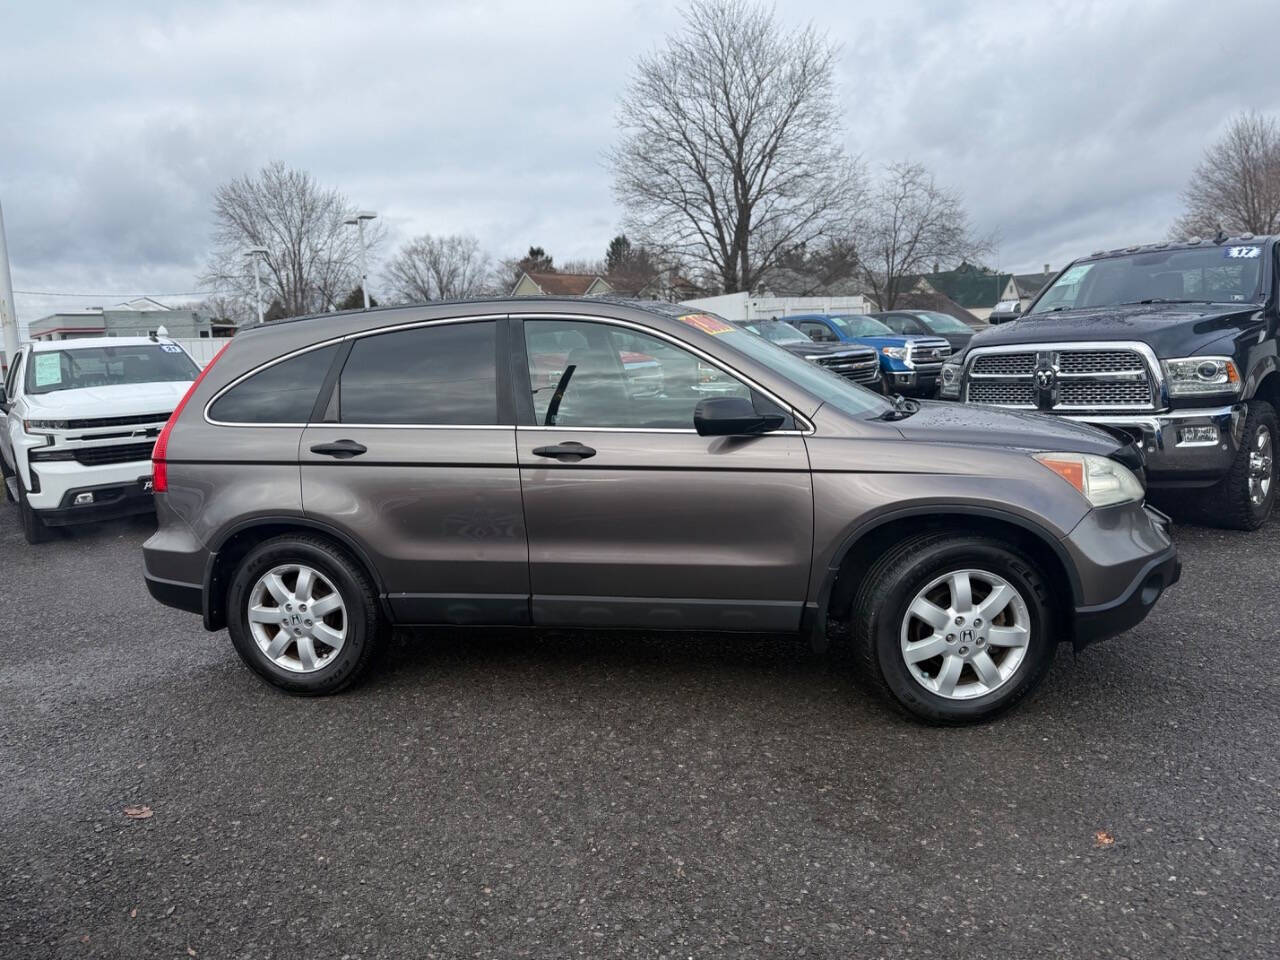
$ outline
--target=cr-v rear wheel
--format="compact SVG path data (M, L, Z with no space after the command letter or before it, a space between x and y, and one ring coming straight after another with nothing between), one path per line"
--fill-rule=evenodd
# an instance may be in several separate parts
M977 535L928 534L909 539L886 553L868 572L854 600L852 626L855 650L866 676L912 714L936 723L962 723L988 718L1012 706L1039 683L1052 660L1054 648L1046 580L1033 562L1009 544Z
M264 542L250 552L239 565L228 591L228 627L236 650L248 666L273 685L294 694L313 695L333 693L353 683L369 664L381 626L376 594L363 570L344 552L323 538L288 534Z

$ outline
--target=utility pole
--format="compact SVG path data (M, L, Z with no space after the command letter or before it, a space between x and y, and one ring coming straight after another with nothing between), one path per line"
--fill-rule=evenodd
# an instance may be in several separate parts
M0 322L3 326L3 341L6 363L12 363L19 346L19 338L16 313L8 255L2 208L0 206Z
M255 295L258 324L262 324L264 320L260 279L260 260L270 252L264 247L257 247L246 251L245 256L250 257L253 263L255 282Z
M365 240L364 221L376 219L376 212L368 211L359 211L343 222L347 225L358 225L361 256L361 286L365 311L370 308L370 300L367 282L367 252Z

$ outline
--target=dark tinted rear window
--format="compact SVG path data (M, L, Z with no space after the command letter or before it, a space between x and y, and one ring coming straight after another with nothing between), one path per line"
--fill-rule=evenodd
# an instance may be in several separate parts
M312 410L323 382L338 348L337 343L295 356L268 367L242 381L217 400L210 409L210 418L219 421L233 423L307 423L311 418Z
M496 327L493 321L436 325L365 337L355 341L340 378L339 392L340 420L349 423L449 425L490 425L498 423L495 358Z

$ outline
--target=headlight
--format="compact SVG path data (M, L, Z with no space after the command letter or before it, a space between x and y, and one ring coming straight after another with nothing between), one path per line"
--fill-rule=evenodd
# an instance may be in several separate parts
M1170 397L1179 397L1229 393L1239 393L1241 386L1240 375L1233 361L1229 357L1205 356L1172 359L1161 361L1169 391Z
M884 346L879 348L881 353L886 356L896 359L905 360L909 355L909 348L905 347L900 347Z
M1134 473L1123 465L1109 458L1095 455L1074 453L1042 453L1033 455L1036 460L1071 484L1094 507L1141 500L1144 495L1143 486Z
M940 396L950 398L959 398L962 371L962 364L958 362L945 362L941 369Z
M24 430L29 433L38 430L64 430L68 428L68 421L52 420L24 420L23 423Z

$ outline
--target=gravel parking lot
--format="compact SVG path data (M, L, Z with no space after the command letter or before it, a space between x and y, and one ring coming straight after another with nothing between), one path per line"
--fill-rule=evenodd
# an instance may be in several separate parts
M1275 666L1280 613L1277 526L1251 535L1178 527L1185 577L1138 630L1074 657L1063 647L1045 687L1013 713L990 725L952 731L921 727L860 693L840 661L812 655L792 639L470 632L397 639L367 684L336 698L299 701L272 691L241 666L224 634L205 634L196 618L153 604L142 586L140 547L153 521L121 522L73 532L40 549L25 546L8 503L0 505L0 956L9 957L902 957L1274 957L1280 954L1280 679Z

